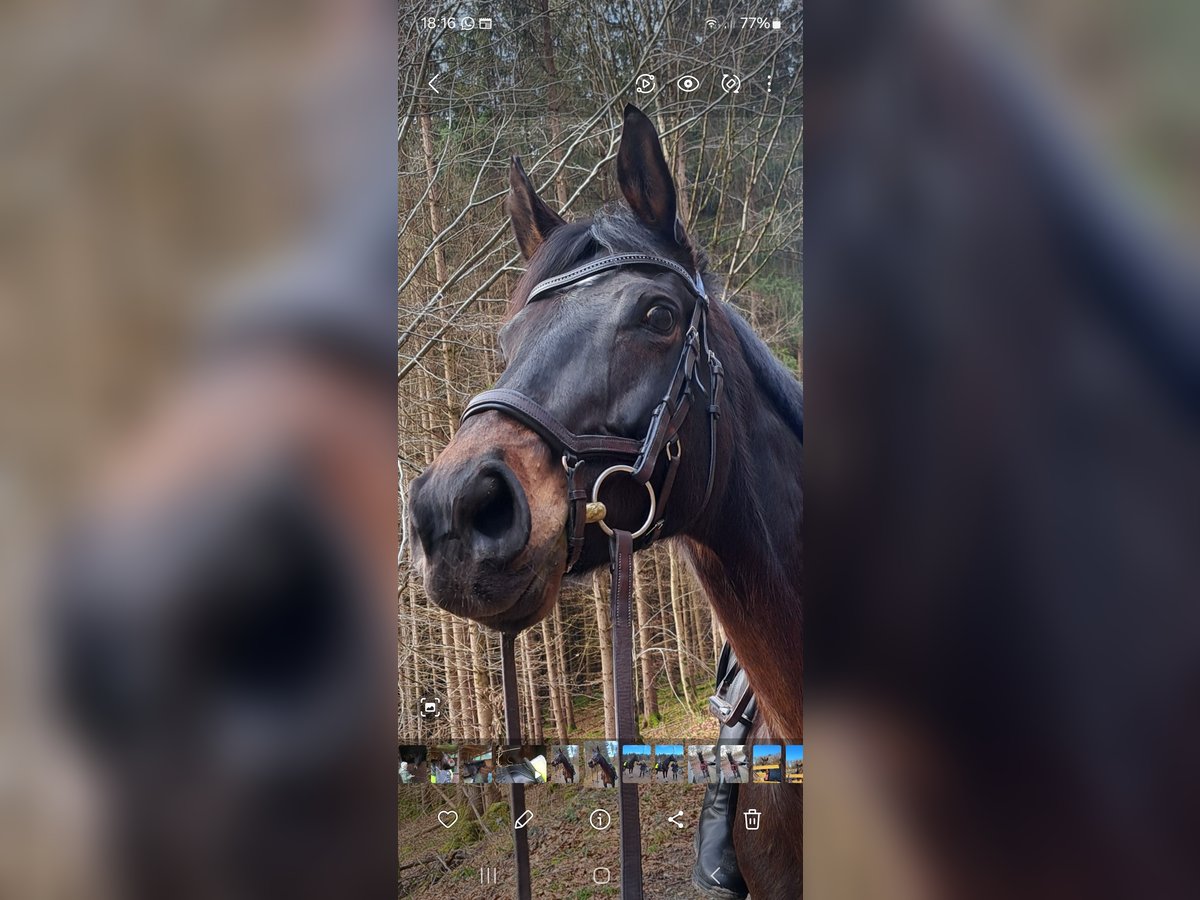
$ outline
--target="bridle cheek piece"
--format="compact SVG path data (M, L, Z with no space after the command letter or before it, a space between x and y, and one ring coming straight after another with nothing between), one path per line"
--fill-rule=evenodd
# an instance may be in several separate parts
M488 410L502 412L532 429L561 457L566 474L568 504L566 572L574 571L583 550L586 525L597 524L610 540L612 644L618 748L638 741L632 670L633 551L652 544L662 533L683 448L679 433L693 405L693 387L706 395L709 424L709 459L705 493L695 516L704 513L714 485L723 367L708 343L709 300L701 278L670 259L648 254L622 253L592 261L535 285L527 302L536 302L563 288L604 271L640 266L667 270L682 277L696 300L673 377L651 416L642 440L603 434L575 434L537 401L512 388L495 388L476 395L466 406L461 421ZM619 790L622 900L634 900L643 896L637 786L623 781ZM612 476L624 474L645 487L649 496L649 513L635 532L607 524L607 509L600 499L601 486ZM521 744L515 658L515 635L505 633L501 641L506 732L509 743ZM528 838L525 828L515 827L518 898L525 900L531 896ZM525 813L524 785L511 784L510 807L514 823ZM698 380L697 363L703 355L710 376L707 387ZM661 481L656 491L652 479L661 459L666 461ZM587 482L589 471L602 466L588 493Z
M568 548L566 571L574 571L583 549L586 524L597 524L611 539L616 529L605 521L607 511L600 499L600 488L612 475L625 474L646 487L651 505L645 522L631 534L637 550L650 544L661 534L682 450L680 431L693 404L694 388L706 395L710 435L708 472L704 496L697 516L708 504L715 476L717 429L724 369L708 342L709 299L700 275L693 276L678 262L650 254L622 253L592 261L535 285L527 302L534 303L566 287L604 271L640 266L664 269L681 277L696 300L680 354L669 386L652 413L642 440L611 435L574 433L537 401L512 388L497 388L480 393L469 401L461 420L486 411L501 411L536 432L562 459L567 476L568 518L567 528ZM707 387L698 378L697 364L702 356L706 359L709 377ZM665 471L657 491L652 479L662 457L666 460ZM599 465L604 467L587 491L587 478Z

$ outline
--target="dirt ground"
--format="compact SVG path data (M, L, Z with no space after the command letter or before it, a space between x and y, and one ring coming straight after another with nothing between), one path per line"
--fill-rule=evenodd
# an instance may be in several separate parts
M428 804L423 810L414 799L424 788L402 788L399 793L399 842L400 866L398 896L423 900L511 900L516 890L512 862L513 846L506 802L493 805L483 817L489 834L466 808L460 785L427 796ZM526 790L527 806L534 814L529 826L533 895L544 900L585 900L619 896L619 840L616 791L584 790L574 786L544 785ZM703 896L690 885L695 828L704 789L679 783L640 786L644 880L646 900L684 900ZM436 820L437 808L459 808L460 820L448 830ZM588 822L593 810L604 808L612 815L612 826L598 831ZM480 885L480 869L497 868L498 885ZM597 885L593 876L599 866L611 870L611 883ZM685 826L681 829L666 820L681 809ZM499 787L491 796L507 798L507 790Z

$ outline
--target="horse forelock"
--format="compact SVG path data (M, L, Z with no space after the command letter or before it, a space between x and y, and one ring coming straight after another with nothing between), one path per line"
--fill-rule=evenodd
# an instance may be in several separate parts
M601 207L591 218L561 226L550 233L531 259L509 300L506 317L510 319L525 306L535 286L545 280L565 273L590 259L627 252L649 253L673 260L703 276L707 275L708 255L686 238L682 245L671 244L643 224L625 204L613 202ZM712 294L714 286L706 276L706 285Z

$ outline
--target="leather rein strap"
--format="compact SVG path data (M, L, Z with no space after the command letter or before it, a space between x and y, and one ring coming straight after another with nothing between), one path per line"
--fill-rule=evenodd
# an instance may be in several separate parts
M569 503L567 572L573 571L582 553L586 524L597 524L609 535L614 692L618 747L639 742L633 684L632 612L634 589L633 552L653 542L661 533L682 449L679 433L692 405L694 388L707 395L709 424L709 460L705 493L698 514L706 507L713 488L717 446L717 422L723 378L722 364L708 346L707 326L708 298L702 280L674 261L646 254L624 253L591 261L536 285L528 298L531 303L600 272L637 265L669 270L683 278L697 300L669 388L652 413L645 437L640 440L606 434L576 435L542 405L519 391L501 387L480 393L468 403L461 420L485 411L500 411L537 432L563 458ZM619 788L621 865L621 897L625 900L642 898L642 867L637 785L621 781ZM651 513L636 531L609 527L604 520L606 511L599 501L599 487L608 476L623 472L648 489ZM520 744L519 709L513 634L502 635L503 687L507 735L510 744ZM528 837L525 828L515 828L518 899L527 900L531 895ZM525 810L524 785L509 785L513 825ZM697 361L705 357L710 380L707 388L698 380ZM666 461L657 494L651 481L663 457ZM586 486L593 469L591 499Z
M501 639L502 675L506 740L511 747L521 745L519 699L517 693L517 683L515 653L515 634L502 634ZM531 900L531 885L528 834L525 828L514 828L517 892L518 900ZM525 812L525 785L510 781L509 788L511 814L514 824Z

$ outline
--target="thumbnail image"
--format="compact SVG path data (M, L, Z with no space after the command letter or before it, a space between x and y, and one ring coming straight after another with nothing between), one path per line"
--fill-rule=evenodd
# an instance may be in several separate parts
M782 746L777 744L769 745L754 745L752 752L752 782L757 783L782 783Z
M804 749L802 745L787 745L785 749L785 776L788 783L802 784L804 779L803 770Z
M636 745L624 745L621 750L621 780L626 783L644 784L653 782L654 770L654 756L649 744L638 744Z
M496 782L506 784L545 784L548 780L548 765L545 745L510 745L497 748L496 767Z
M618 756L618 746L616 741L594 740L596 741L585 741L581 746L580 757L588 769L580 773L579 783L589 786L600 787L614 787L617 781L616 763Z
M714 745L689 745L687 749L688 770L688 783L695 784L717 783L720 773L717 749Z
M458 747L458 782L466 784L485 784L492 783L495 779L494 748L490 745L475 745L463 744Z
M429 782L437 784L450 784L456 782L458 745L454 744L439 744L428 747L427 758L429 766Z
M673 782L678 783L684 783L684 779L686 763L684 756L685 751L683 745L677 744L655 745L655 775L658 782L663 783Z
M581 771L580 747L576 745L556 745L551 747L549 751L550 781L556 784L577 784L582 781L583 775Z
M749 770L746 747L740 744L732 745L717 745L720 768L720 776L723 781L730 783L747 783L749 779Z
M428 752L424 745L398 745L398 781L402 784L420 784L429 780L429 768L427 760Z

